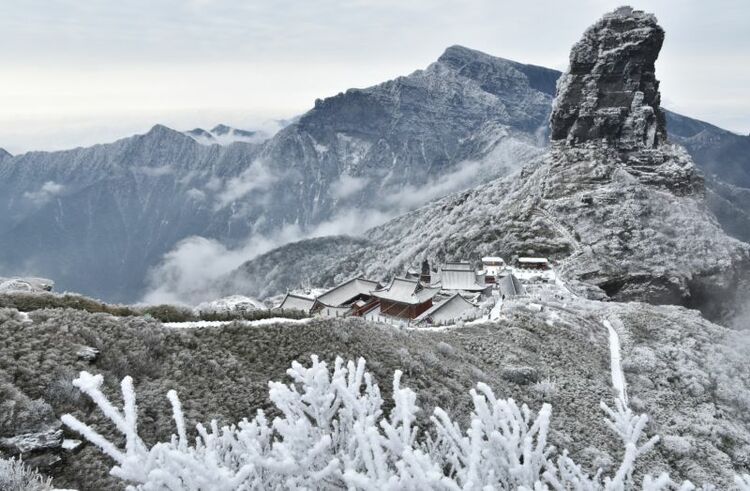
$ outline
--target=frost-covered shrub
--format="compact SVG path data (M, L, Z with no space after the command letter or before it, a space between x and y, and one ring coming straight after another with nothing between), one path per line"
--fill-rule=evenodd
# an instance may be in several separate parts
M41 399L31 399L11 384L6 382L0 382L0 436L12 435L27 432L38 431L39 427L43 426L47 423L55 420L51 406Z
M142 308L142 313L163 322L181 322L194 321L198 319L193 313L192 309L185 307L164 304L162 305L149 306Z
M437 345L437 351L442 355L448 357L453 356L455 353L455 348L451 345L445 342L440 341Z
M15 458L5 459L0 459L0 490L7 491L46 491L52 489L51 483L51 479L45 478L35 470L28 468L20 459L16 460Z
M539 380L538 372L536 368L528 366L507 366L502 369L501 377L508 381L520 385L526 385L534 383Z
M553 380L549 378L545 378L535 383L531 386L532 390L543 400L547 400L548 401L554 398L557 392L556 384Z
M686 456L690 454L692 447L690 440L684 437L676 435L667 435L662 438L661 447L676 456Z
M536 414L525 405L519 406L511 399L497 399L491 389L483 382L470 391L473 407L468 428L462 429L443 409L435 408L430 432L422 434L415 424L418 409L415 392L400 386L401 372L396 370L393 381L393 407L386 415L379 387L366 370L364 359L346 364L338 357L332 371L314 355L309 369L295 361L287 372L293 383L269 382L269 396L280 416L270 421L260 409L253 419L220 428L214 421L208 427L198 424L196 439L189 439L181 404L174 390L168 393L177 432L170 440L149 447L139 436L135 395L130 377L122 380L123 409L115 408L100 390L104 379L82 371L75 385L96 403L125 439L124 447L120 447L71 415L63 415L63 423L99 447L117 463L110 473L131 485L130 489L168 489L211 490L312 488L317 489L505 489L540 490L549 489L615 490L636 489L633 473L636 460L653 447L659 437L653 437L641 445L647 416L634 414L622 401L616 400L614 410L601 403L609 426L624 446L623 459L613 475L604 477L601 470L591 477L564 452L558 453L547 442L552 407L545 403ZM666 474L655 478L647 475L641 484L647 490L672 489L676 486ZM681 489L692 489L686 482Z

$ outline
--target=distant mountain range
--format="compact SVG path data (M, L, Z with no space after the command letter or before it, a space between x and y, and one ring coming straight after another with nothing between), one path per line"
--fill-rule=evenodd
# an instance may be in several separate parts
M291 229L297 237L317 231L354 234L439 197L513 172L542 153L548 141L548 119L559 71L518 63L454 45L426 69L365 89L355 89L315 102L314 108L267 140L261 133L220 126L183 133L158 125L147 133L103 145L56 152L31 152L14 157L0 152L0 258L0 274L33 274L53 278L58 286L113 301L134 301L144 293L148 271L182 240L193 235L216 239L230 247L242 244L249 238ZM734 210L747 210L750 177L750 139L683 116L666 113L671 138L687 147L703 171L717 176L710 188L711 202L728 230L747 240L748 229Z

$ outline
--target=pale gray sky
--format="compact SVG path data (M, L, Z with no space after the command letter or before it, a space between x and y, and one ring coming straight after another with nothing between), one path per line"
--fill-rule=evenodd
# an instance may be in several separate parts
M271 119L289 117L311 108L315 98L332 95L347 88L369 86L428 65L449 45L458 44L522 62L564 69L570 47L596 18L625 2L604 0L459 0L353 0L349 1L159 0L1 0L0 15L0 146L14 153L35 149L57 149L108 141L144 130L159 122L181 129L208 127L220 122L251 129ZM647 0L631 5L655 13L668 34L657 68L665 107L746 134L750 127L750 2L743 0Z

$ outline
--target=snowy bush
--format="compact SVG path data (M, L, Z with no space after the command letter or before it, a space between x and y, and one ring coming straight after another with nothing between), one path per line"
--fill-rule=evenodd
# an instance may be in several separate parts
M607 425L622 442L624 450L621 464L613 476L603 476L600 470L591 477L564 452L560 454L547 443L552 407L545 403L536 415L525 405L520 406L511 399L498 399L487 385L479 382L470 392L473 404L469 427L462 430L443 409L435 408L430 432L422 435L415 425L418 410L415 392L400 386L401 372L396 370L393 381L393 409L385 415L380 389L365 368L364 359L346 364L337 357L332 371L314 355L309 369L295 361L287 372L293 383L269 382L269 397L281 415L270 421L260 409L253 419L220 428L214 421L208 427L198 424L195 440L189 438L179 399L174 391L168 392L177 434L149 448L138 435L136 400L131 377L122 380L123 409L116 408L101 392L102 376L82 372L74 384L93 400L126 439L122 448L70 415L63 415L62 422L99 447L116 462L110 473L130 484L130 490L167 489L211 490L312 488L317 489L503 489L542 490L546 489L621 490L636 488L633 473L636 460L653 447L659 437L653 437L642 444L647 416L634 414L624 403L616 399L614 410L602 403ZM654 478L646 475L641 485L646 490L673 489L678 485L664 475ZM747 478L737 478L738 487L749 482ZM681 489L693 489L688 482Z
M440 341L437 345L437 350L440 354L444 356L449 357L453 356L455 353L455 348L451 345L445 342Z
M0 490L7 491L46 491L52 489L50 478L46 479L37 472L29 468L18 458L4 459L0 458Z
M545 378L535 383L531 386L532 390L543 400L551 400L557 394L556 382L549 378Z

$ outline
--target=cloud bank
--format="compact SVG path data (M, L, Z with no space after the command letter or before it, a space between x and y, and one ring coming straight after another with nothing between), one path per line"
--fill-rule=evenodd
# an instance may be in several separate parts
M26 192L22 195L36 206L42 206L46 204L55 197L60 195L64 190L64 185L52 181L48 181L43 184L39 190L31 192Z

